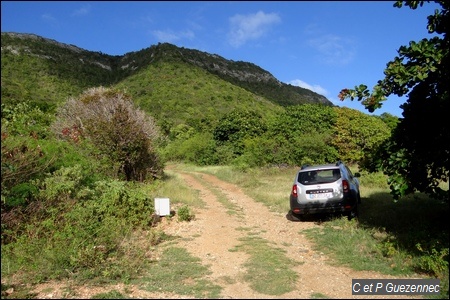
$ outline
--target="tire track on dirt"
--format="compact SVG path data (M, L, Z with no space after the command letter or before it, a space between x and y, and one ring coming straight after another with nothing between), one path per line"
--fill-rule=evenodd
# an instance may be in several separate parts
M245 271L242 266L248 259L248 255L240 251L228 251L240 244L239 238L243 236L236 228L242 226L242 222L234 216L228 214L226 209L219 201L214 193L206 187L193 175L186 173L179 173L188 186L200 192L200 197L206 204L205 209L196 209L195 214L195 221L179 223L179 226L165 229L166 232L172 234L182 237L181 241L177 241L177 245L187 249L190 254L201 259L204 265L208 266L212 273L208 279L224 288L221 294L223 298L269 298L267 295L261 294L252 290L246 282L241 279Z

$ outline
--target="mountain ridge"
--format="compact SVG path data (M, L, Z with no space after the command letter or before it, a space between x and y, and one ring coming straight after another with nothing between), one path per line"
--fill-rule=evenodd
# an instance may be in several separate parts
M56 59L51 54L43 52L43 46L31 47L27 43L43 43L71 51L73 55L79 56L78 60L83 64L90 64L95 65L107 71L111 72L110 76L105 76L104 84L114 84L155 62L161 60L175 61L180 60L203 69L220 78L280 105L285 106L309 103L316 103L333 106L333 104L324 96L303 88L294 86L280 82L269 72L250 62L228 60L219 55L182 47L167 43L159 43L143 49L115 56L103 53L86 50L74 45L62 43L52 39L28 33L2 32L2 56L5 51L10 51L15 54L22 52L27 52L32 55L40 55L50 59ZM14 45L7 45L8 41ZM6 37L10 38L4 43Z

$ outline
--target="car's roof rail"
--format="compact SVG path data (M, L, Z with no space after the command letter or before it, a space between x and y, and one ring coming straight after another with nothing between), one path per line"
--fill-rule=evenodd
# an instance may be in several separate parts
M302 170L307 167L311 165L308 164L305 164L301 166L301 168Z

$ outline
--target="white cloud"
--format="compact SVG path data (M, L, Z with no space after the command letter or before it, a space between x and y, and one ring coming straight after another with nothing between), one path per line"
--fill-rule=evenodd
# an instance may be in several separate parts
M44 14L42 15L41 16L41 17L44 21L53 25L57 25L58 21L57 19L50 14Z
M187 39L192 40L195 36L195 35L192 31L188 30L183 31L179 32L175 32L171 30L165 30L167 31L159 30L154 30L150 32L156 37L159 42L166 42L170 43L183 39Z
M47 21L56 21L56 19L50 14L44 14L40 17L43 19Z
M91 9L91 7L88 3L88 5L85 5L80 8L76 10L72 13L72 16L83 16L89 14Z
M318 51L318 57L320 61L326 64L333 65L343 65L347 64L352 61L355 54L355 49L352 41L350 40L341 38L341 37L329 34L317 38L311 39L308 42L309 45Z
M328 91L320 86L321 85L311 85L301 80L297 79L293 80L292 80L289 82L288 83L292 85L301 87L307 89L322 95L325 96L328 94Z
M237 14L229 19L231 27L230 31L228 34L228 40L230 44L234 47L238 47L244 44L250 40L255 40L265 35L272 25L278 23L282 20L277 13L271 13L267 14L259 10L256 14L242 15Z

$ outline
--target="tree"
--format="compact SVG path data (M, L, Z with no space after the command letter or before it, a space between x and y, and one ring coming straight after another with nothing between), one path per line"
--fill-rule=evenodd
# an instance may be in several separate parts
M390 137L391 131L389 127L379 118L365 114L357 110L341 107L343 108L335 108L337 112L337 117L334 129L335 131L330 143L336 148L339 154L339 158L349 163L358 162L361 164L366 160L370 158L370 154L376 150L384 141Z
M152 118L144 112L136 108L130 97L118 91L101 87L88 89L78 98L70 98L57 112L57 119L52 126L53 131L61 137L76 142L81 138L89 138L96 147L105 155L118 164L118 174L124 176L127 181L133 180L144 181L150 174L154 179L162 174L163 167L157 154L154 145L159 135L157 126Z
M424 192L433 197L449 200L449 190L445 191L438 186L443 181L448 183L449 175L449 160L450 152L448 140L450 132L447 117L449 109L449 87L450 77L449 52L450 46L448 33L450 21L449 10L449 2L441 1L434 1L441 6L441 10L436 10L434 15L428 16L428 32L436 35L429 39L423 39L419 42L411 41L408 46L401 46L398 50L398 56L388 63L385 72L385 78L378 81L370 92L364 84L357 86L353 89L342 89L338 97L342 100L349 98L358 100L371 112L381 107L383 103L391 93L400 96L407 95L408 101L401 105L403 118L401 118L389 142L381 153L381 163L380 168L388 175L391 191L395 199L415 191ZM414 9L424 5L424 1L396 1L394 7L400 8L404 5Z
M379 116L375 116L384 122L389 128L392 132L395 129L399 121L399 118L389 113L385 113L387 112L383 113Z
M289 107L270 122L268 126L268 138L275 142L274 153L276 156L284 158L284 163L296 165L332 162L337 160L338 154L335 148L330 143L337 118L337 112L333 107L319 104L302 104Z
M262 117L259 113L247 110L236 109L224 115L219 121L213 131L213 138L218 145L230 144L233 147L235 154L240 155L244 147L243 142L245 138L258 136L262 134L266 131L266 126Z

